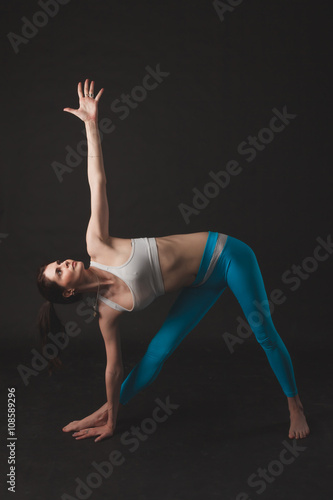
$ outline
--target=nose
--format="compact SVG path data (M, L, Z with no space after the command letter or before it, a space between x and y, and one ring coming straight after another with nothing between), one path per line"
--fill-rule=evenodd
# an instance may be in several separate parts
M57 263L59 265L65 264L65 267L69 267L70 266L70 262L66 260L66 261L61 262L61 260L58 260Z

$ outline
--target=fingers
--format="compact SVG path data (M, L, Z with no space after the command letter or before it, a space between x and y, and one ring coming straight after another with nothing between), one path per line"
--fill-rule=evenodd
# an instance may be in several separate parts
M97 102L98 102L101 96L104 91L104 89L102 88L97 95L95 99Z
M93 431L95 430L88 428L90 429L83 429L72 434L74 435L71 436L75 437L76 440L79 440L94 437L92 436L96 435L96 431Z
M98 442L102 440L106 437L103 433L102 435L101 435L94 440L94 442Z
M63 432L67 432L80 431L84 426L84 425L81 420L80 422L79 420L77 421L73 421L68 424L62 428Z
M84 96L86 97L88 95L89 91L89 79L86 79L84 85Z
M113 434L113 432L109 433L111 432L104 432L95 439L94 442L98 442L108 437L111 437Z
M84 83L84 93L82 90L82 84L80 81L78 84L78 92L79 98L83 98L84 97L89 96L90 92L92 94L94 94L94 82L92 81L90 85L90 91L89 88L89 79L86 79Z
M63 431L65 432L69 432L77 430L76 426L76 422L72 422L62 428Z
M82 85L82 84L80 81L78 84L78 94L79 98L83 98Z
M66 112L70 113L76 116L81 119L80 117L79 110L70 108L64 108L63 110Z
M97 436L94 442L98 442L112 435L114 433L107 432L103 432L96 430L98 429L91 428L87 428L75 432L71 435L77 440L80 440L90 438Z
M87 97L91 95L94 95L95 83L94 81L91 81L89 86L89 79L86 79L84 85L84 93L82 90L82 84L80 81L78 84L78 92L79 98ZM104 90L105 89L101 89L97 95L95 99L97 101L99 100Z

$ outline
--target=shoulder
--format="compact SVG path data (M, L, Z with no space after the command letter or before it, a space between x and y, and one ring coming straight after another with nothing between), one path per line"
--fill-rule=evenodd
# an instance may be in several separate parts
M107 239L103 239L96 237L87 241L87 252L90 258L90 260L97 261L106 251L111 249L111 241L110 235Z
M131 246L132 238L118 238L114 236L109 236L106 238L100 238L96 237L89 241L89 244L87 241L87 252L91 259L92 260L98 260L98 258L102 258L103 256L110 255L110 252L117 252L121 253L129 247Z
M132 243L131 244L132 238L122 238L111 236L107 238L103 239L95 237L94 239L89 241L89 245L87 242L87 252L90 257L90 260L100 262L106 261L107 262L111 262L124 254L126 255L131 249Z
M121 311L111 308L102 302L100 300L98 303L98 313L99 325L103 333L103 329L111 327L117 325L120 317L123 313L123 311Z

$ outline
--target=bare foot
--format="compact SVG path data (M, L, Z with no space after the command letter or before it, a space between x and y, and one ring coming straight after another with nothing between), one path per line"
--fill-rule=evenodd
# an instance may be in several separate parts
M96 427L105 425L107 421L107 416L108 418L107 411L100 416L94 416L93 414L88 416L81 420L73 421L61 429L65 432L79 431L86 428L92 427Z
M291 423L289 431L289 438L293 439L294 438L298 439L307 437L310 432L304 413L302 408L298 408L290 412L290 423Z

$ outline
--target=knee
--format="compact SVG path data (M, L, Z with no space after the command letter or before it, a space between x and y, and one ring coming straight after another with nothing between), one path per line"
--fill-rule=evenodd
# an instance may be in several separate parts
M256 339L261 346L265 351L270 351L276 349L278 345L278 336L277 332L273 330L269 330L269 332L266 328L265 330L254 331L254 332Z
M271 351L276 349L277 347L277 342L268 337L265 338L261 340L258 340L258 342L265 351Z
M147 357L154 363L159 364L164 362L168 357L171 353L167 346L156 346L152 344L150 345L149 345L145 354L145 357Z

